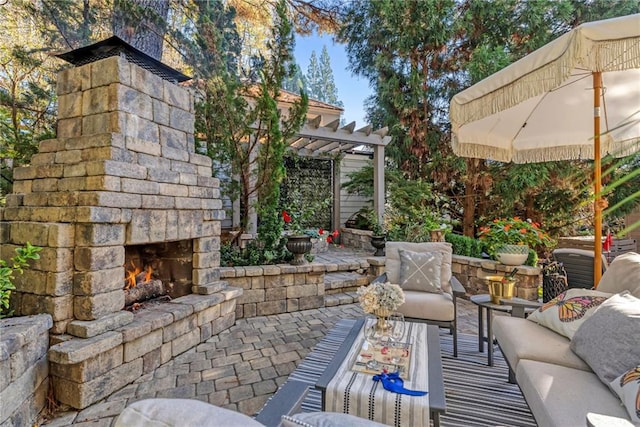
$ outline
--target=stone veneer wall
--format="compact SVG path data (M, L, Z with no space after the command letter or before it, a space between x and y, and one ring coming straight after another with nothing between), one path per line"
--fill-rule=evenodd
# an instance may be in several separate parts
M235 300L243 291L219 280L220 221L224 218L218 180L211 176L211 159L194 151L194 96L188 89L167 81L121 57L111 57L60 72L57 87L59 105L57 138L41 142L29 166L14 169L13 194L8 195L6 207L0 210L1 257L5 260L19 247L28 241L43 248L37 261L21 276L17 277L11 303L17 315L48 313L53 320L51 346L49 350L50 372L55 398L77 409L82 409L120 389L169 359L235 323ZM193 243L192 280L194 293L135 313L124 311L124 279L125 245L151 244L190 239Z
M472 295L488 293L488 287L482 278L494 274L506 274L512 271L514 267L504 265L492 260L481 259L457 255L453 255L452 260L452 273L461 283L464 287L467 293ZM538 299L537 292L538 286L542 286L542 280L541 269L536 267L522 266L518 266L518 271L516 274L516 291L515 296L520 298L534 301ZM371 274L378 276L384 272L385 261L383 257L377 257L368 259Z
M274 265L235 267L220 267L221 278L232 285L243 290L243 294L237 300L236 317L243 318L276 314L325 307L325 295L345 291L343 282L325 283L325 274L333 272L370 272L370 264L366 261L336 263L332 264L310 263L299 266L282 264ZM367 284L372 276L365 275L357 279L350 279L354 287Z
M348 228L341 228L341 242L344 246L358 249L362 249L374 251L376 250L371 244L372 231Z
M39 415L45 407L49 386L47 352L49 345L49 330L53 324L51 316L46 314L35 316L0 319L0 427L35 425Z
M516 267L507 266L492 260L481 259L457 255L453 255L452 264L452 273L463 285L468 293L473 295L478 294L484 294L488 293L488 286L482 278L494 274L503 275L512 271ZM542 285L542 280L541 269L537 267L523 266L518 266L518 271L515 276L516 282L516 291L514 296L532 301L538 299L538 287Z

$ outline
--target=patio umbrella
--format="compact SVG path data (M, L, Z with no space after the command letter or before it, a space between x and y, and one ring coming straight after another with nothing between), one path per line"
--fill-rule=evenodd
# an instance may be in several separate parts
M640 147L640 13L622 17L583 24L509 66L454 96L450 104L450 118L452 125L452 149L459 156L492 159L497 161L520 163L583 159L594 159L594 191L595 253L594 278L596 286L601 276L602 209L599 202L601 190L601 156L608 154L618 157L634 154Z

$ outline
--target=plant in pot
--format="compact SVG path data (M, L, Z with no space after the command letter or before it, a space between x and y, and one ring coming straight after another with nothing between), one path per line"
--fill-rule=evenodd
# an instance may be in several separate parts
M384 250L386 242L386 231L384 227L384 222L379 220L377 214L373 210L369 210L367 215L369 224L368 227L370 231L372 231L371 241L371 245L376 249L374 256L383 256L386 254Z
M311 250L312 246L311 239L311 235L307 234L302 227L302 220L307 214L303 211L290 210L282 210L282 217L285 223L285 234L287 238L286 248L294 255L293 261L289 262L293 265L303 265L306 261L306 256Z
M529 219L523 220L516 216L511 218L495 219L479 229L478 237L483 243L488 254L494 259L506 265L523 265L529 256L529 248L533 249L538 246L552 246L553 240L540 228L540 224L534 222Z

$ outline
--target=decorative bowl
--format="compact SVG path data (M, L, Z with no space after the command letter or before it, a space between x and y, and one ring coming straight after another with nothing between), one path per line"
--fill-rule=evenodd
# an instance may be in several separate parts
M505 265L514 266L522 265L526 261L528 257L529 249L527 245L508 245L506 244L499 247L496 251L495 256L497 261Z

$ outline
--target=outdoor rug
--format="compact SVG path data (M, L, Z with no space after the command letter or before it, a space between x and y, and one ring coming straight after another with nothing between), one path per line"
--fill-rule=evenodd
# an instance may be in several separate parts
M445 330L441 329L440 336L447 409L447 413L441 416L441 425L445 427L470 426L537 426L517 385L507 383L508 368L499 350L494 351L494 367L487 366L487 354L478 352L477 336L458 334L458 359L452 356L452 336ZM299 365L289 378L314 385L327 366L354 323L353 319L343 319L337 323ZM321 397L320 392L311 387L301 407L304 412L321 411Z

